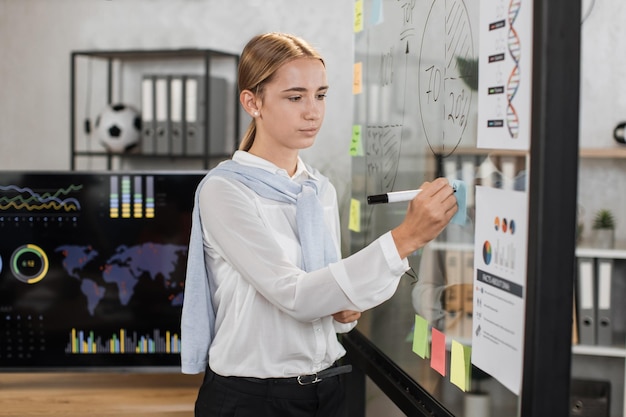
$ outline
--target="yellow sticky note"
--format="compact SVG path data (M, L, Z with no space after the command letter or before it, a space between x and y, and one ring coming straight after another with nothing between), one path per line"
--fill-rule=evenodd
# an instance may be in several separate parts
M425 359L430 357L430 353L428 339L428 332L429 326L427 320L422 317L418 315L415 315L415 319L412 350L419 356Z
M354 32L357 33L363 30L363 0L356 0L355 4L354 15Z
M353 94L360 94L362 90L362 62L358 62L354 64L353 77Z
M363 156L362 140L361 125L353 125L352 134L352 138L350 146L350 156Z
M361 219L360 210L360 201L356 199L351 199L350 205L349 226L349 230L356 232L361 232L360 223L360 217Z
M464 392L471 390L471 347L464 345L452 339L451 348L450 382L457 386Z

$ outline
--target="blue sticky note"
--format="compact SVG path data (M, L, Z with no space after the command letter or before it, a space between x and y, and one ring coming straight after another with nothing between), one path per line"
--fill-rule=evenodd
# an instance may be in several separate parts
M377 25L383 22L383 7L382 0L374 0L372 4L371 11L371 22L373 25Z

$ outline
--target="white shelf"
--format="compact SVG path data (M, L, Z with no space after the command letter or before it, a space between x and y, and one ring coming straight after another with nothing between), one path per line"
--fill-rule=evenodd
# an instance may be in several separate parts
M595 346L587 345L575 345L571 347L573 353L579 355L598 356L613 357L617 357L626 358L626 348L624 347Z
M576 256L581 257L607 258L616 259L626 259L626 243L622 242L617 242L614 249L603 249L595 248L582 244L576 248Z
M612 249L600 249L582 245L576 248L575 256L580 257L606 258L613 259L626 259L626 242L620 242ZM470 242L453 242L439 241L435 240L427 244L432 248L438 250L449 250L474 251L474 244Z
M436 241L432 241L427 245L436 250L444 250L457 251L470 252L474 251L474 244L467 242L458 242Z

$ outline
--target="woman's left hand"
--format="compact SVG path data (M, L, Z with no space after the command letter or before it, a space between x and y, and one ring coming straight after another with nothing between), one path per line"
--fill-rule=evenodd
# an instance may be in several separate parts
M349 323L353 322L357 320L361 317L361 312L349 310L345 310L334 314L332 316L335 320L341 323Z

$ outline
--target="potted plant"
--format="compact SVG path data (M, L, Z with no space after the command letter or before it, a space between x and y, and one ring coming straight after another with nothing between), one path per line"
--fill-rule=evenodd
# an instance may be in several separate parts
M593 246L596 247L606 249L614 247L615 219L611 210L607 209L600 209L595 214L592 227L593 229Z

